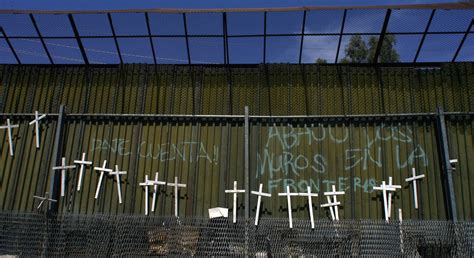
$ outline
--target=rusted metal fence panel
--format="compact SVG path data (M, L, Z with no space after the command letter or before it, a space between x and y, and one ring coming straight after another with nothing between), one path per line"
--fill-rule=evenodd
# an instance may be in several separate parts
M99 174L89 168L85 174L81 192L77 191L77 171L68 172L66 196L59 199L59 212L89 214L97 213L116 214L144 213L144 192L138 185L146 175L154 177L155 172L160 172L160 179L171 183L175 176L188 187L180 190L180 216L206 216L208 208L219 206L232 207L232 197L223 193L236 181L245 188L244 107L249 106L250 115L249 140L250 188L257 189L260 182L274 197L264 201L262 216L285 217L287 212L286 201L276 195L289 185L293 191L304 191L308 185L321 196L314 201L315 206L325 202L321 194L333 184L347 193L342 200L341 217L349 219L369 218L378 219L383 217L382 196L371 188L392 176L395 183L404 187L394 195L393 212L400 207L406 219L448 219L447 204L439 154L440 148L448 147L450 155L460 161L453 175L459 220L471 220L474 204L471 192L474 182L470 174L473 149L472 138L473 76L471 63L460 63L435 69L301 65L281 65L232 67L127 65L121 66L1 66L0 105L3 120L10 118L21 126L14 129L15 156L9 156L6 130L0 131L1 202L3 210L32 211L36 207L32 195L44 195L50 181L51 162L58 110L61 104L67 106L60 153L70 163L84 152L99 167L105 159L109 167L127 171L121 182L124 203L119 205L115 179L109 176L103 181L99 198L94 199ZM154 216L170 215L174 211L172 188L161 187ZM443 106L447 112L448 146L441 146L435 122L437 106ZM419 209L414 209L411 185L404 182L413 167L427 176L419 183ZM40 149L34 149L34 129L28 125L35 110L50 114L42 124ZM293 214L297 218L307 218L306 198L294 198ZM327 211L318 207L314 210L317 218L328 218ZM244 216L244 195L239 198L238 216ZM250 216L255 214L256 198L250 196Z

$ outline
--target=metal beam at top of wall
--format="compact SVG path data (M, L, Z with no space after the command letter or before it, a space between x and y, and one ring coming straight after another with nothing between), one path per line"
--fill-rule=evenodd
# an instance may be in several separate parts
M335 61L334 63L338 63L340 49L343 35L345 23L346 18L347 14L347 9L345 9L343 15L343 17L340 31L338 43L336 54Z
M89 61L83 45L79 34L73 17L72 14L68 14L68 17L75 36L75 38L79 47L81 54L85 64L88 65L89 65Z
M454 189L454 184L452 174L453 170L450 161L449 147L447 131L445 118L445 114L442 108L438 106L437 111L437 124L438 136L437 138L438 142L438 146L440 153L440 159L442 167L443 179L443 183L445 192L445 196L447 203L447 208L449 217L453 222L457 222L457 210L455 194Z
M384 10L388 8L395 9L472 9L474 6L473 2L465 1L455 1L451 2L445 1L448 3L433 3L411 4L391 4L387 5L383 4L377 5L347 5L337 6L323 5L291 7L267 7L245 8L185 8L169 8L127 9L107 10L93 9L77 11L79 10L55 10L9 9L1 9L0 14L27 14L31 13L38 14L70 14L68 13L81 14L114 13L129 13L150 12L174 14L189 13L195 13L238 12L262 12L266 11L271 12L299 11L326 10L339 10L343 9L360 10L373 10L382 9Z
M283 33L249 34L227 35L228 38L260 38L264 36L269 37L290 37L313 36L340 36L341 33L327 32L312 33L306 32L303 35L300 31L295 33ZM119 39L122 38L148 38L151 36L153 38L185 38L186 35L172 34L150 34L152 35L144 34L130 34L126 35L116 35L115 37ZM463 30L464 31L430 31L426 32L426 35L463 35L467 32ZM357 35L364 36L379 36L381 32L347 32L341 34L345 36L353 36ZM113 39L114 35L81 35L80 39ZM193 34L186 37L190 38L221 38L223 34ZM42 36L43 39L75 39L75 36ZM9 36L9 39L39 39L39 36ZM412 35L417 36L424 33L416 32L398 32L389 34L394 35ZM0 39L5 37L0 35Z
M377 45L376 51L373 58L372 62L375 63L377 63L382 47L383 43L386 33L388 25L388 21L389 23L391 13L391 9L387 9L384 21L380 35Z

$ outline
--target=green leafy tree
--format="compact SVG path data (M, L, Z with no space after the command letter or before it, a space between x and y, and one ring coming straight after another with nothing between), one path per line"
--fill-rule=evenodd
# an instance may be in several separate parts
M372 62L374 58L378 43L378 38L373 36L372 35L369 39L367 44L360 35L355 35L350 38L349 44L345 47L345 57L341 59L340 63L359 63ZM394 47L396 43L396 39L394 35L385 35L377 61L380 63L394 63L400 61L400 57L398 53Z
M327 62L327 60L322 58L317 58L316 61L317 64L326 64Z
M400 61L400 57L398 53L395 48L394 49L396 43L396 39L395 35L392 35L388 34L390 35L385 35L384 40L381 47L377 62L382 63L395 63ZM373 36L372 35L369 39L369 62L373 61L377 47L378 43L378 38Z
M367 61L367 59L369 51L365 42L360 35L355 35L350 38L350 39L349 43L345 49L345 57L340 61L343 63L363 63Z

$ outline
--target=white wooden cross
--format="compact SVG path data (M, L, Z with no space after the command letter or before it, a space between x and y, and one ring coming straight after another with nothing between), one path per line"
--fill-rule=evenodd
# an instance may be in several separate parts
M33 196L33 198L41 200L38 206L37 207L38 211L39 210L45 201L52 202L56 202L58 201L50 198L49 199L49 194L50 193L46 192L44 197L38 196Z
M385 219L387 222L389 219L389 212L388 207L389 209L388 202L387 191L396 191L396 188L401 188L401 186L393 185L386 185L384 180L382 183L380 187L374 186L373 189L382 191L384 207Z
M324 192L324 194L327 198L328 200L328 204L333 203L338 203L337 199L337 195L343 195L346 193L343 191L336 191L336 189L335 185L332 185L332 191L330 192ZM336 218L334 219L339 220L338 205L340 205L340 203L336 205L329 205L324 207L329 207L331 214L332 215L333 215L334 212L334 216L331 217ZM330 196L333 196L333 202L330 201ZM323 207L322 205L321 207Z
M300 194L296 193L291 193L290 191L290 187L291 186L287 185L285 193L278 193L278 196L286 196L287 198L288 215L289 221L289 228L293 228L292 212L291 201L291 196L297 196Z
M115 165L115 171L113 171L109 172L109 175L114 175L116 176L117 186L118 196L119 200L119 204L123 204L122 203L121 186L120 175L126 175L127 173L127 171L119 171L118 165Z
M414 204L416 209L418 209L417 186L417 180L420 180L426 176L424 174L416 175L416 169L414 168L412 168L412 177L406 178L405 181L408 182L412 182L413 184L413 188Z
M394 192L398 189L400 189L403 187L400 185L393 185L393 182L392 177L389 177L389 184L386 186L394 188L396 190L389 190L388 197L388 212L389 218L391 218L392 204L392 192Z
M63 157L62 160L61 166L56 166L51 169L56 170L61 170L61 197L65 196L66 178L66 173L67 169L72 169L76 167L75 165L71 165L67 166L65 157Z
M243 189L237 189L237 181L234 181L233 184L233 189L227 190L225 190L225 193L229 193L233 194L233 223L236 223L237 215L237 194L240 193L245 193L245 190Z
M148 180L148 175L145 175L145 179L144 182L138 184L141 186L145 188L145 215L148 215L148 209L149 203L148 199L149 191L149 186L153 185L152 181Z
M256 227L258 225L259 217L261 202L261 197L263 196L267 197L271 197L271 194L269 193L265 193L261 190L263 190L263 184L260 184L259 189L259 191L251 191L251 194L258 195L257 204L256 214L255 219L255 223Z
M10 119L7 119L7 125L3 126L0 126L0 129L7 129L7 130L9 145L10 156L13 156L14 154L13 148L12 133L12 128L17 128L20 126L18 125L11 125L10 123Z
M40 120L46 117L46 114L39 116L39 112L37 111L35 111L35 119L30 122L29 121L29 125L35 124L35 128L36 142L36 148L39 148L40 146L40 139L39 122Z
M158 178L159 174L157 171L155 174L155 179L150 181L154 186L152 205L151 211L153 212L155 211L156 197L158 189L158 185L166 185L166 182L164 181L159 181Z
M179 184L178 181L178 177L175 177L174 183L167 183L167 186L174 187L175 199L175 216L178 217L178 201L179 197L178 192L178 187L182 187L185 188L186 186L186 184Z
M95 169L100 175L96 190L95 197L93 198L97 199L99 194L99 192L101 188L101 184L103 179L104 173L108 173L112 172L112 169L110 169L106 168L107 162L107 160L104 160L103 165L102 167L94 167L94 171Z
M82 153L82 159L80 160L74 160L74 164L80 164L79 178L78 180L77 191L80 191L82 183L83 173L85 165L86 166L92 165L92 161L86 161L85 159L86 153Z
M391 218L392 202L392 191L389 191L388 196L388 217ZM399 185L393 185L393 179L390 175L389 180L389 182L387 186L390 187L397 189L401 189L401 186Z
M313 207L312 202L312 197L316 197L319 195L316 193L312 193L311 191L311 187L309 186L307 186L307 192L305 193L299 193L300 196L306 196L308 199L309 212L311 224L312 229L314 229L315 226L314 223Z
M328 203L322 204L321 207L326 208L324 207L329 207L331 215L331 217L333 221L336 220L336 221L340 219L339 218L338 213L335 213L333 210L333 208L338 208L336 207L342 203L335 201L336 202L332 202L330 196L327 196Z

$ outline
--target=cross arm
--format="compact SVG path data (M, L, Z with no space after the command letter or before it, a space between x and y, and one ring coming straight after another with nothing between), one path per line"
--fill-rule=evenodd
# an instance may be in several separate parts
M18 128L19 127L18 123L17 125L4 126L0 126L0 129L14 128Z
M76 168L76 166L74 165L70 165L68 166L56 166L51 169L56 170L71 169Z
M225 193L245 193L245 190L225 190Z
M298 193L299 196L305 196L318 197L318 193L308 193L310 194L306 193Z
M256 191L251 191L251 193L255 195L259 195L267 197L271 197L271 194L267 193L260 192Z
M36 118L30 122L29 121L29 125L31 125L35 123L35 122L40 120L46 117L46 114L44 114L40 116L36 119Z
M417 180L425 177L425 176L423 173L422 175L418 175L413 177L406 178L405 181L407 182Z
M93 162L91 161L74 160L74 163L77 164L92 165Z
M345 193L344 191L341 191L337 192L324 192L325 197L326 196L335 195L344 195Z
M336 206L342 204L339 202L334 202L330 203L322 204L321 207L329 207Z

